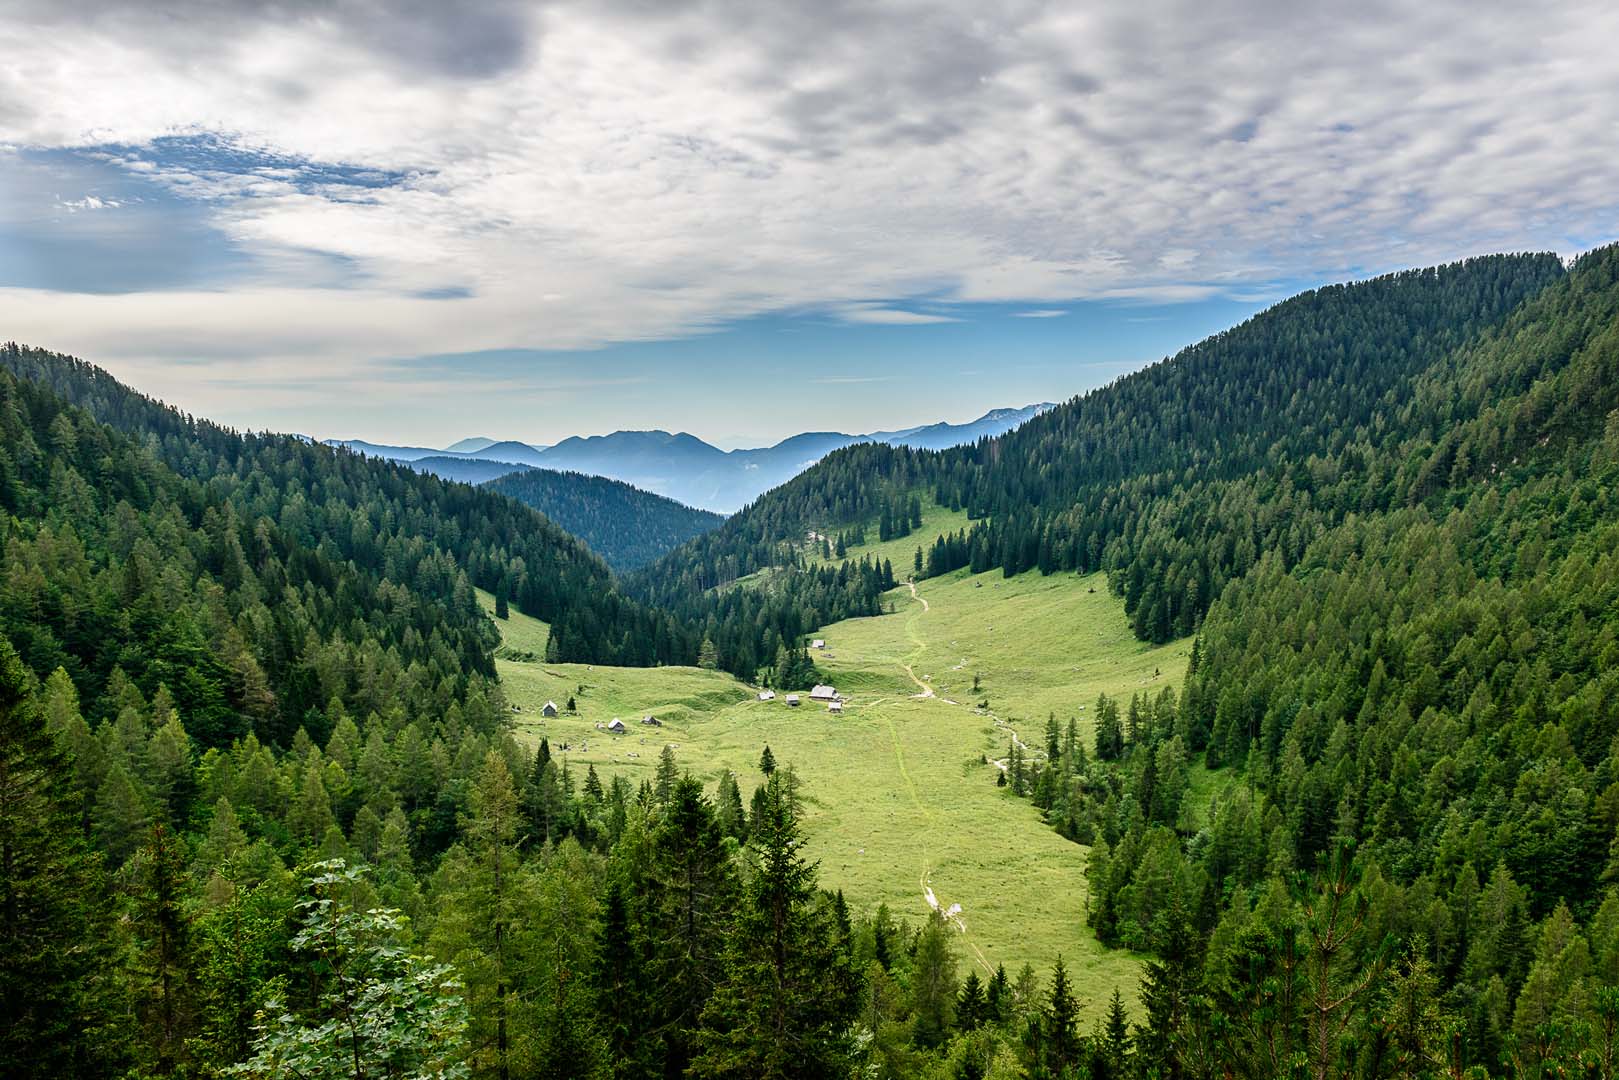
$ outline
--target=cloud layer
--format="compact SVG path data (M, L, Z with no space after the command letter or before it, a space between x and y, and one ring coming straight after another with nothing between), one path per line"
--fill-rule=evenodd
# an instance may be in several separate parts
M162 390L181 361L203 361L219 392L257 393L276 379L337 390L394 370L398 358L497 349L572 349L690 335L738 319L784 310L896 326L953 320L971 303L1026 304L1029 316L1058 315L1062 302L1197 300L1501 249L1582 247L1615 234L1619 148L1619 7L1610 3L1361 5L1150 3L665 2L445 5L428 0L259 3L27 1L0 6L0 183L53 154L54 182L0 203L0 227L35 238L161 213L150 270L103 278L5 261L4 334L118 361ZM69 188L81 167L103 170L98 190ZM170 266L164 243L209 251ZM108 174L149 193L131 199Z

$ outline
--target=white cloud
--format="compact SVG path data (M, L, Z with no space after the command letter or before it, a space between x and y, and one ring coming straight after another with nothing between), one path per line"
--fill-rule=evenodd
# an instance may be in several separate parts
M222 382L296 378L334 390L374 375L391 357L504 348L576 348L697 333L729 320L780 310L824 310L846 321L903 325L947 321L954 316L908 309L907 296L943 303L1176 302L1260 294L1277 279L1339 277L1500 249L1579 247L1612 234L1619 209L1610 166L1619 156L1619 7L1608 3L1521 5L1452 1L1363 9L1192 2L1086 7L1056 2L912 3L480 5L473 17L423 4L233 6L196 1L52 3L0 14L0 145L31 150L119 145L118 166L196 204L257 269L252 277L135 296L0 290L10 336L71 349L176 382L172 359L235 357ZM256 159L165 157L153 139L207 135ZM325 181L304 165L344 164L393 179L377 187Z
M58 199L58 204L70 213L74 213L85 210L116 209L123 204L117 199L104 199L95 195L87 195L71 201Z
M1036 309L1014 312L1012 313L1014 317L1040 319L1064 317L1069 313L1062 309Z
M931 312L921 312L891 308L873 304L855 304L841 307L836 314L844 321L853 323L883 325L919 325L956 322L960 321L957 317Z

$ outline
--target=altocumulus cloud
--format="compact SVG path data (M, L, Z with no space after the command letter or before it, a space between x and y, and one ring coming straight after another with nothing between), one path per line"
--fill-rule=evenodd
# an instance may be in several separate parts
M96 219L182 202L232 254L229 273L91 289L11 271L0 293L8 334L150 370L156 390L172 357L232 357L209 377L256 387L270 373L341 388L406 355L585 347L686 335L764 312L818 310L849 321L911 323L951 317L907 310L907 296L945 305L1012 303L1039 317L1072 300L1173 301L1250 293L1276 281L1343 276L1497 249L1582 247L1611 235L1619 200L1610 169L1619 154L1619 4L1434 2L1359 6L1276 3L870 3L847 0L442 5L431 0L299 0L273 5L192 0L22 0L0 8L0 171L38 154L75 156L125 174L162 196L122 202L88 191L41 192L40 214L93 208Z

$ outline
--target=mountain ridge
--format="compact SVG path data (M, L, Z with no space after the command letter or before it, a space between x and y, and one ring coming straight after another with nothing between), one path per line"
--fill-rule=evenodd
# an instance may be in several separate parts
M864 442L878 442L924 449L943 449L1002 434L1054 407L1049 401L1022 406L997 408L961 425L943 421L907 428L858 434L829 431L800 432L769 446L723 450L688 432L659 429L624 429L600 435L571 436L551 446L537 446L514 440L464 439L444 450L376 443L357 439L328 439L323 442L402 462L433 461L424 471L460 480L489 470L459 468L453 462L491 461L607 477L695 508L729 514L814 464L832 451ZM459 452L452 448L480 443L485 445Z

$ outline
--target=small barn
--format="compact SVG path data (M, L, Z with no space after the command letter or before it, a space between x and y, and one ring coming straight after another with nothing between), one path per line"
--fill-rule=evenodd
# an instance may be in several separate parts
M554 718L559 715L559 708L554 701L548 700L541 709L542 716Z
M759 691L757 696L759 701L764 702L771 701L776 698L775 692L770 690Z
M816 649L826 649L826 644L825 639L814 639L812 642L812 647Z
M843 702L839 700L833 700L828 705L828 711L831 713L841 713L843 710Z
M796 694L787 694L785 700L786 704L790 707L796 707L800 705L800 697Z
M810 696L812 700L821 701L835 701L838 697L837 693L834 687L826 685L816 685L810 692Z
M645 726L661 727L663 722L656 717L650 714L645 716L641 719L640 723Z
M622 720L615 718L606 725L606 729L609 733L616 734L625 734L627 729Z

